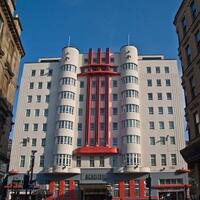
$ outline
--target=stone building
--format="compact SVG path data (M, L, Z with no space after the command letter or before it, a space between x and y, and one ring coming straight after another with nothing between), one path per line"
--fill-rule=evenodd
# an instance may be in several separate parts
M17 87L16 83L20 60L24 55L24 51L23 47L21 43L20 36L22 30L20 22L18 16L14 15L15 11L15 5L14 0L0 0L0 180L7 170L7 165L9 161L7 154L9 138L10 131L12 128L12 116L13 104L15 93Z
M189 165L190 170L191 168L192 175L195 179L194 190L194 194L199 197L195 197L199 199L200 195L200 0L184 0L176 14L174 22L176 29L179 41L179 55L182 65L183 76L182 77L182 83L185 94L185 98L186 106L185 110L187 123L187 127L189 135L189 142L187 146L180 152Z

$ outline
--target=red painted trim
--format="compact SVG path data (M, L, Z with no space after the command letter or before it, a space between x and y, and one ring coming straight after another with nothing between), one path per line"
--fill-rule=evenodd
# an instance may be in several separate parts
M124 185L124 181L120 181L119 184L119 197L123 199L125 196L125 190Z
M93 49L91 47L89 50L89 56L88 54L89 59L88 62L89 64L93 64Z
M140 198L143 198L145 195L145 184L143 179L141 179L140 178L139 183L140 193L139 191Z
M106 82L106 99L105 103L106 111L106 118L105 116L106 125L105 130L106 146L110 146L110 124L109 120L110 112L110 80L109 76L106 76L105 80Z
M106 48L106 64L110 64L110 49L108 48Z
M59 197L61 198L58 198L62 200L62 198L64 194L65 183L64 180L60 180L59 185Z
M119 150L118 152L118 148L114 147L109 147L107 146L108 147L93 146L95 147L91 146L83 146L85 147L77 148L76 151L75 149L73 153L76 154L118 154Z
M102 67L108 67L112 68L119 67L116 65L104 63L98 64L93 63L93 64L84 65L79 68L89 68Z
M91 77L88 77L87 80L87 94L86 109L86 113L85 128L86 126L85 135L85 145L89 145L90 143L90 124L91 116L90 118L91 110Z
M98 48L98 55L97 53L98 59L98 64L100 64L101 66L102 60L102 52L101 48Z
M97 96L96 105L96 117L95 115L96 119L96 134L95 132L96 136L96 146L100 145L99 144L100 128L100 87L101 89L100 84L100 77L97 77L97 81L95 82L97 82L96 89Z
M79 72L78 77L82 77L90 75L88 76L98 76L96 75L101 76L107 75L114 76L119 76L120 74L121 73L110 71L89 71L91 72L80 73Z
M161 185L155 185L151 187L154 189L177 189L186 188L190 188L193 186L189 184L163 184Z
M49 190L51 194L52 192L52 196L50 198L51 199L55 198L53 196L54 195L55 183L54 181L50 181L49 184Z
M129 181L129 188L130 194L130 198L133 198L134 200L135 196L135 187L134 180L133 179Z
M176 173L190 173L192 171L190 169L186 169L182 168L183 169L178 169L177 168Z
M70 180L69 183L69 191L73 191L75 189L75 185L74 180Z

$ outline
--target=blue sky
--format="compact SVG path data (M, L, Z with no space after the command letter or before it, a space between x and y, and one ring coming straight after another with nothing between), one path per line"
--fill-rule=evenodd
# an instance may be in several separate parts
M68 44L68 37L71 36L71 45L78 47L83 52L87 52L90 47L96 49L100 46L104 51L107 46L114 52L118 51L121 46L127 43L127 35L130 34L130 42L138 48L140 54L163 54L169 58L177 58L177 48L178 48L176 32L173 24L173 20L177 10L181 3L181 0L17 0L17 10L23 27L22 40L26 53L21 63L18 83L20 83L21 74L24 62L30 62L35 61L40 57L59 57L61 54L61 49Z

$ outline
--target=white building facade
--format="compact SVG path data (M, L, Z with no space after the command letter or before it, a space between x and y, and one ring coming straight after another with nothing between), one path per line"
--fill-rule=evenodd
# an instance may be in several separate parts
M37 62L25 64L20 87L10 166L10 170L14 170L19 172L18 178L22 177L30 168L32 150L35 151L34 178L39 185L45 185L53 194L52 199L102 199L107 195L108 189L114 199L143 199L148 198L148 191L145 184L145 179L150 173L152 180L152 198L157 199L162 196L169 195L178 199L183 199L188 185L187 174L182 173L187 167L179 152L185 147L184 136L184 117L177 63L176 60L165 59L163 55L153 55L139 56L137 50L134 46L123 46L118 53L112 53L108 47L105 53L99 48L95 53L91 48L87 54L81 54L79 50L73 47L63 48L62 57L41 59Z

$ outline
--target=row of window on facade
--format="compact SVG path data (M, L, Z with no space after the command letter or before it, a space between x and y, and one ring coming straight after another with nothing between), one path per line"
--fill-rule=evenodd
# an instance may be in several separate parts
M153 82L152 79L148 79L147 82L147 86L149 87L153 86ZM157 79L156 81L156 85L159 87L162 86L162 82L161 79ZM171 80L169 79L165 79L165 86L171 86Z
M50 95L46 95L44 96L44 100L42 99L42 95L36 95L35 100L36 103L40 103L43 102L49 103L50 99ZM32 103L33 101L33 96L32 95L28 95L27 98L27 103Z
M21 167L25 167L27 160L26 162L27 157L29 157L29 166L33 165L32 164L32 156L29 156L21 155L20 157L20 161L19 166ZM44 167L44 155L40 155L39 158L39 167Z
M39 124L37 123L33 123L32 126L32 131L39 131ZM30 127L30 124L28 123L24 123L24 131L29 131ZM47 131L47 123L43 123L42 126L41 130L45 132Z
M98 58L93 58L92 62L95 64L99 63L98 62ZM101 62L105 64L106 63L106 59L107 58L103 57L101 58ZM114 63L115 62L114 57L110 57L109 63L110 61L110 63ZM88 58L84 58L84 64L88 64L89 63L89 59Z
M42 82L38 82L37 85L37 89L43 89L43 85L44 83ZM34 89L36 83L32 82L30 82L29 87L29 89ZM45 83L46 84L46 88L49 89L51 89L51 82L46 82L48 83Z
M159 129L165 129L165 122L163 121L159 121L158 124ZM175 129L174 121L168 121L168 128L171 129ZM149 129L155 129L155 122L153 121L149 121Z
M155 68L153 67L148 66L147 68L146 66L146 71L148 74L153 73L158 73L156 74L162 73L166 73L166 74L170 73L169 67L168 66L164 66L164 68L162 67L156 66ZM164 70L164 71L161 70L165 69Z
M52 76L53 74L53 70L52 69L44 70L45 69L35 70L35 69L31 71L31 76L34 77L39 75L40 76ZM37 75L38 70L39 72Z
M157 92L157 100L163 100L163 93L159 92L158 94ZM172 100L172 93L168 92L166 94L166 100ZM153 100L153 93L148 93L147 96L148 100Z

